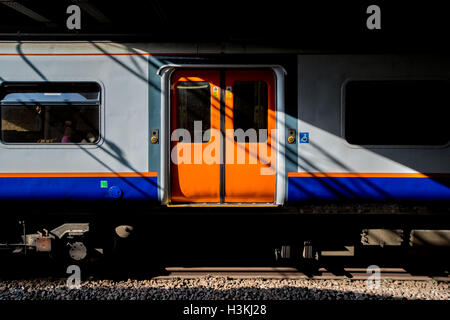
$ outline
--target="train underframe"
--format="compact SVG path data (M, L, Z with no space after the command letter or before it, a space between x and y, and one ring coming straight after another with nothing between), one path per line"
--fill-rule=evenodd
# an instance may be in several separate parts
M123 265L146 257L153 266L176 260L173 256L178 256L178 261L208 263L214 252L223 252L218 255L241 257L249 263L273 260L275 264L314 265L321 259L338 256L356 256L360 250L370 248L389 248L401 253L435 248L448 255L450 247L450 228L448 203L431 204L414 203L400 204L357 204L353 203L321 204L314 203L288 207L270 208L255 207L237 208L198 207L170 208L144 203L111 202L105 203L55 202L41 203L7 203L2 206L9 215L3 218L0 237L0 250L17 255L49 255L57 260L67 263L88 263L95 260L117 257L115 261Z

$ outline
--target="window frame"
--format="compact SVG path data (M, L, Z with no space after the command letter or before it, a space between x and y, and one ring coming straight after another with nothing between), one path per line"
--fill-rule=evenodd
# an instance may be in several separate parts
M91 83L97 85L99 89L98 120L99 118L98 129L99 136L96 142L92 143L78 143L74 142L66 143L48 143L26 142L5 142L0 135L0 146L4 148L19 149L81 149L79 148L86 149L99 148L104 142L104 133L105 113L104 109L105 101L105 87L103 83L97 79L75 79L70 81L66 79L62 80L55 79L51 81L1 81L0 86L2 86L6 83L11 84L38 84L46 82L55 83ZM86 106L91 106L94 104L79 104ZM0 122L1 120L1 114L0 116Z
M346 138L346 125L345 121L346 109L346 88L349 82L360 81L362 82L367 81L432 81L430 80L439 81L450 81L450 78L442 77L372 77L374 78L366 77L365 78L359 77L349 77L344 80L341 85L340 92L340 102L341 106L340 111L340 124L341 128L340 133L340 137L344 140L346 145L351 148L358 149L428 149L444 149L450 147L450 138L446 144L440 145L416 145L388 144L390 145L382 144L353 144L349 142Z

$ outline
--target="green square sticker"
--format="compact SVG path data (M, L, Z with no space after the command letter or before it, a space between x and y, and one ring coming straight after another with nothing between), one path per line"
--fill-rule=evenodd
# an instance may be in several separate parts
M100 187L103 188L107 188L108 186L108 182L104 180L101 180L100 183Z

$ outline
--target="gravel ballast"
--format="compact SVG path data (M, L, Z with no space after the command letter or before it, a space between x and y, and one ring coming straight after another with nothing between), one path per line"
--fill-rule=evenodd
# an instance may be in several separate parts
M400 299L411 300L449 300L449 287L447 282L425 281L403 281L381 280L379 288L369 288L366 281L360 280L319 280L297 279L229 279L224 277L206 276L201 278L187 279L163 279L119 281L105 280L85 281L81 282L81 287L69 289L65 279L57 280L50 279L16 280L0 281L0 300L221 300L225 299L234 300L396 300Z

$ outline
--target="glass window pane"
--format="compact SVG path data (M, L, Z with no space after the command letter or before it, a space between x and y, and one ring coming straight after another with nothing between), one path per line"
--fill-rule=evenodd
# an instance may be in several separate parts
M12 143L95 143L99 137L99 106L45 106L37 105L35 106L1 106L1 125L2 141Z
M210 86L208 82L189 82L179 82L176 87L177 101L177 128L182 128L188 130L191 136L191 141L196 142L206 142L210 140L210 131L205 131L211 128L211 99ZM195 132L195 121L197 124L198 132Z
M100 88L97 83L49 82L43 83L3 83L0 88L0 96L1 138L3 142L16 143L96 143L99 138L99 120Z
M345 88L345 137L348 142L353 144L374 145L444 145L449 142L450 136L447 114L450 107L450 82L441 80L393 80L381 81L350 81Z
M259 135L259 129L268 129L268 87L266 83L262 81L238 81L233 84L233 105L234 115L233 120L234 126L234 130L242 129L245 133L249 129L254 129L258 138L257 142L263 142L267 140L267 130L265 135ZM242 138L235 136L235 140L239 142L244 142Z

